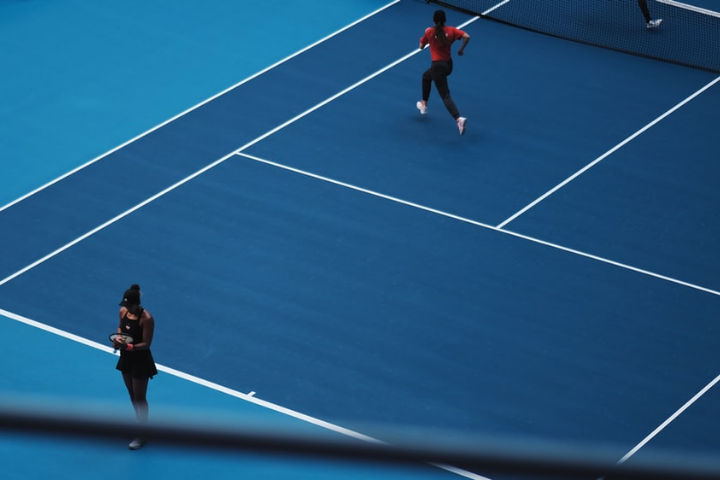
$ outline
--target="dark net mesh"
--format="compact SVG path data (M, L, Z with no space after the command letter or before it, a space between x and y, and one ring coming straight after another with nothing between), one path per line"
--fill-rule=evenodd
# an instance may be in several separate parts
M523 28L562 38L619 51L720 73L720 13L691 4L694 0L687 0L683 3L673 0L651 0L647 2L653 19L663 19L662 24L656 28L648 28L638 0L429 0L433 3ZM720 0L716 4L720 8Z

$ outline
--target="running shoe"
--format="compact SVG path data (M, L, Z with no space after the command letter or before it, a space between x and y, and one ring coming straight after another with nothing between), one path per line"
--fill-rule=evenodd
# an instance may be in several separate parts
M129 445L129 449L132 450L137 450L143 447L143 446L146 442L147 441L143 438L137 437L139 438L134 439Z
M456 121L459 131L460 135L464 135L466 129L467 119L463 117L458 117Z

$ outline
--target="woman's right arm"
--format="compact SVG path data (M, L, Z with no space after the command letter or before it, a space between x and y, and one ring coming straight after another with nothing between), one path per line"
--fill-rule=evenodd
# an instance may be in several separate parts
M117 333L122 333L121 324L122 326L122 318L123 318L125 314L127 309L124 307L122 307L119 311L119 322L118 326Z

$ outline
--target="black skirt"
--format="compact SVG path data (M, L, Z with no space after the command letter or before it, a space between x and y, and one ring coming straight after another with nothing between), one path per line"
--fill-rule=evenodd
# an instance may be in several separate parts
M120 352L120 357L115 368L125 374L131 374L134 379L151 378L158 373L155 363L150 350L130 351L124 350Z

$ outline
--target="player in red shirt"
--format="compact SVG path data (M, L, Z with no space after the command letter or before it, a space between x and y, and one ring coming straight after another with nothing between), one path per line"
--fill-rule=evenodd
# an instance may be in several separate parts
M452 72L453 65L451 54L451 44L459 39L463 40L457 52L461 57L470 38L466 32L451 26L445 26L446 16L444 10L437 10L433 16L434 27L427 28L420 40L419 48L424 49L429 43L431 55L431 67L422 74L422 100L417 102L417 107L422 115L427 112L427 102L430 95L432 82L434 81L436 88L448 111L456 121L461 136L465 133L467 118L461 117L457 107L450 95L447 78Z

